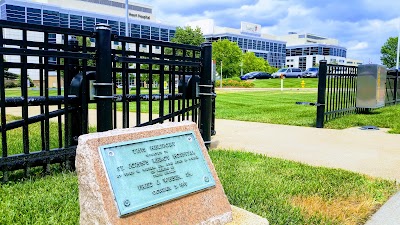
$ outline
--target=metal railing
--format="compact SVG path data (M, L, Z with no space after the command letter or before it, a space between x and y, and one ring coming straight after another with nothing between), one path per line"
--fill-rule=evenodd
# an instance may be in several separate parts
M321 60L319 68L318 93L317 102L317 111L316 128L324 128L324 122L349 114L357 112L356 103L357 75L357 67L352 66L334 65L327 64L326 60Z
M386 92L385 105L391 105L395 104L400 103L400 80L399 71L397 70L389 70L387 74L386 83Z
M211 140L211 135L214 131L212 102L214 95L211 74L211 43L205 43L200 47L112 35L108 25L98 24L95 32L77 30L4 21L0 21L0 57L18 58L18 60L0 61L0 69L2 77L0 81L1 133L1 147L0 168L3 182L9 179L9 172L22 169L27 177L32 167L43 166L45 173L49 172L51 164L60 163L64 166L73 167L78 135L89 133L89 121L94 121L88 108L95 108L97 119L95 124L97 131L105 131L120 127L144 126L167 121L175 121L190 120L198 123L204 141L208 145ZM20 73L21 87L13 90L6 90L4 84L4 68ZM29 74L35 74L39 77L34 90L30 90L26 81ZM49 34L63 40L61 44L49 41ZM122 91L116 88L116 79L122 79ZM130 76L135 78L133 87L129 81ZM178 88L178 83L185 84L188 79L188 84ZM119 47L111 48L116 43ZM95 44L89 41L95 39Z

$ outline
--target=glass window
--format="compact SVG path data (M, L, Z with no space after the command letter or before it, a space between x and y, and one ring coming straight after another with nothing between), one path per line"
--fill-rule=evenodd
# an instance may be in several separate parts
M69 28L69 15L67 14L60 13L60 27L67 28Z
M266 46L265 50L268 51L270 51L270 42L266 42Z
M169 30L170 33L169 34L170 41L175 35L175 30Z
M243 38L238 38L238 46L241 48L243 48Z
M164 41L168 41L168 29L161 29L161 40Z
M41 24L41 10L39 9L31 8L27 8L27 23L34 24Z
M103 24L107 24L107 20L98 18L96 18L96 24L103 23Z
M77 29L82 30L82 16L74 15L71 14L70 17L70 28L75 29Z
M125 30L126 32L125 23L123 22L119 22L119 27L120 25L119 30L119 35L124 36L125 36Z
M25 23L25 7L10 5L6 5L6 10L7 20L17 22Z
M47 10L43 10L43 25L52 26L60 27L60 22L59 13L54 11Z
M243 47L244 49L248 49L248 39L243 39Z
M150 26L141 25L141 38L148 39L150 39Z
M136 24L131 24L131 37L140 38L140 25Z
M94 31L95 29L95 18L89 17L83 17L83 22L84 30L89 31Z
M156 27L151 27L151 39L154 40L160 40L160 28Z
M113 35L114 34L119 35L119 25L117 21L115 21L109 20L108 23L111 27L111 31Z

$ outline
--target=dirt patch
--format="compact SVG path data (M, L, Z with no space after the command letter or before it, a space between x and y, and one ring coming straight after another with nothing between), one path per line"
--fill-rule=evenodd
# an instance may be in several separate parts
M319 196L297 196L292 199L292 205L300 208L305 213L307 217L311 217L319 214L319 215L333 219L341 224L348 225L364 224L371 214L372 214L381 206L371 198L364 196L351 196L347 198L342 198L326 200Z

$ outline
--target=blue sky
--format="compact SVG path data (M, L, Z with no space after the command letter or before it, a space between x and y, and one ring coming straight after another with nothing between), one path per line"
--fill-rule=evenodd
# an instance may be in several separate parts
M214 19L217 26L240 28L240 21L244 21L261 24L263 33L278 35L286 34L291 31L301 33L305 32L338 39L340 44L348 49L348 57L363 60L365 64L369 62L380 64L380 51L381 47L389 37L394 37L398 35L398 29L400 22L400 0L338 0L332 1L318 0L221 0L134 0L131 2L138 2L153 6L153 12L157 19L165 23L182 26L187 22L200 19Z

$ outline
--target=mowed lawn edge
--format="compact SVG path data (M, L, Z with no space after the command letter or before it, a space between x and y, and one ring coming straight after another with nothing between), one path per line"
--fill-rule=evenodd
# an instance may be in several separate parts
M217 89L216 108L216 119L225 119L276 124L312 127L315 127L316 121L316 106L300 105L295 102L311 102L315 103L317 98L317 92L303 89L289 91L269 90L251 90L251 88L232 91L231 89ZM325 128L336 129L341 129L371 125L383 128L390 128L389 133L400 134L400 104L376 109L369 113L347 115L325 122ZM19 94L19 89L7 89L6 93L7 97L16 96ZM141 113L149 113L149 102L141 102ZM154 101L152 110L153 114L159 114L159 103ZM136 112L136 103L132 102L129 106L131 112ZM39 91L29 90L29 96L34 96L39 95ZM117 103L117 110L122 111L122 103ZM164 108L164 114L168 113L168 105L167 102ZM89 109L96 109L96 104L90 104ZM315 78L305 79L315 82ZM298 81L302 79L286 79ZM275 82L280 79L271 79ZM56 93L53 89L51 95ZM263 83L266 80L258 80Z
M244 121L277 124L298 126L315 127L316 121L316 107L312 106L295 104L298 102L316 102L317 92L303 91L252 91L244 90L240 91L222 90L218 90L216 104L216 118L221 119L237 120ZM390 128L389 133L400 134L400 104L398 105L388 106L374 110L368 113L350 114L325 122L325 128L336 129L341 129L371 125L383 128Z
M399 189L399 185L392 181L374 178L344 170L315 167L296 162L274 158L252 153L220 149L210 151L209 153L230 203L259 215L268 219L271 224L362 224L391 196ZM27 179L15 182L1 183L0 194L0 224L79 224L79 205L77 176L75 172L61 171L56 170L52 175L43 177L37 174Z

